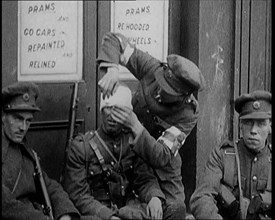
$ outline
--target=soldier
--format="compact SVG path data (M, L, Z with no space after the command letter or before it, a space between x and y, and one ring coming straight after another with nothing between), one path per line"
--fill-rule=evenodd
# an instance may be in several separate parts
M147 129L139 129L148 145L141 144L137 144L133 149L136 153L154 168L160 184L161 188L169 202L174 203L185 203L184 187L182 182L181 169L182 162L178 151L182 146L186 138L197 123L199 111L198 103L193 94L203 88L204 84L204 79L199 69L193 62L180 56L172 54L167 57L167 63L161 62L150 55L136 48L128 42L125 36L117 33L108 33L104 36L97 61L99 65L99 69L100 73L106 73L98 83L105 96L110 95L116 88L118 81L118 65L124 65L139 81L138 86L132 101L134 111L142 124L138 125L139 122L134 122L130 127L142 126ZM122 108L118 114L125 115L132 112L123 112ZM121 118L121 123L129 123L130 121Z
M67 193L63 189L59 183L49 178L46 173L41 171L39 178L44 184L45 188L35 179L33 175L38 167L35 158L36 153L28 146L25 137L35 113L40 110L36 105L36 100L38 96L38 88L35 84L28 82L17 82L2 89L2 219L9 219L28 220L33 219L38 220L55 219L62 220L79 219L79 213L70 200ZM42 202L48 198L51 204Z
M101 123L99 128L95 131L88 132L84 135L80 135L75 138L68 153L68 158L64 178L64 187L69 194L71 199L79 210L82 215L90 214L95 215L103 219L146 219L150 218L155 219L178 219L182 212L174 206L165 206L165 197L159 187L158 182L151 169L131 150L130 145L136 142L131 131L113 119L113 110L118 106L124 107L132 110L131 100L132 96L130 88L120 85L112 96L103 100L103 96L101 96L100 108L101 116Z
M222 146L215 147L210 155L205 167L204 174L190 200L190 206L192 213L196 219L270 219L271 215L271 147L268 136L271 134L271 93L261 90L257 90L248 94L243 94L235 100L235 110L239 113L241 137L239 141L235 145L229 141L225 142Z

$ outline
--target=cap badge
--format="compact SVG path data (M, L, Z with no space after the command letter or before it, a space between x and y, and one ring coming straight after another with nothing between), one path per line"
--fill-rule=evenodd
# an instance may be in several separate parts
M254 101L256 102L253 102L253 107L256 111L257 110L260 108L260 103L258 101Z
M27 102L28 102L30 98L28 93L24 93L26 94L23 94L23 100Z

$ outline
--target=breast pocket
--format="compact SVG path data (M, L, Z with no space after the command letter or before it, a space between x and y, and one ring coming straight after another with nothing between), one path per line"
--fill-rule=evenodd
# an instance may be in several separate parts
M267 186L267 180L263 179L259 179L257 182L257 186L256 187L257 191L263 193L265 190Z

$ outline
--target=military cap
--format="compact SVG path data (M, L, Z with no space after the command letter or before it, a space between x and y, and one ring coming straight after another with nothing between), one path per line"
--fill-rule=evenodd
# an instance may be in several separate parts
M195 91L198 91L203 89L205 83L204 78L196 64L189 60L185 58L178 55L171 54L167 58L167 64L169 68L163 71L155 71L155 77L160 86L169 94L177 96L188 95Z
M235 100L235 109L239 114L240 119L264 119L271 118L271 100L272 96L270 92L262 90L257 90L250 93L247 93L243 94Z
M40 111L40 108L36 106L36 100L38 96L39 92L38 86L35 84L31 82L17 82L3 88L2 91L2 110L5 111Z

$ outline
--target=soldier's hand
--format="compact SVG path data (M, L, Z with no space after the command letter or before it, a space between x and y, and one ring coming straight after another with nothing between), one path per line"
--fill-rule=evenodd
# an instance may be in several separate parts
M119 123L124 125L126 127L130 128L135 136L141 134L144 128L138 119L135 113L130 109L124 106L115 105L113 109L112 110L112 118Z
M71 216L69 215L63 215L58 219L61 220L71 220Z
M114 66L110 67L108 67L107 70L106 74L99 80L98 85L103 94L103 99L105 99L105 97L109 98L116 90L119 84L119 75L118 68Z
M121 208L118 211L118 216L122 219L132 219L139 220L148 219L152 219L144 212L143 211L143 210L133 207L129 206L125 206Z
M162 219L163 215L163 213L161 201L158 197L153 197L148 204L146 208L147 214L148 215L153 219L158 219L156 220Z
M122 219L116 216L112 216L111 215L110 220L120 220Z

